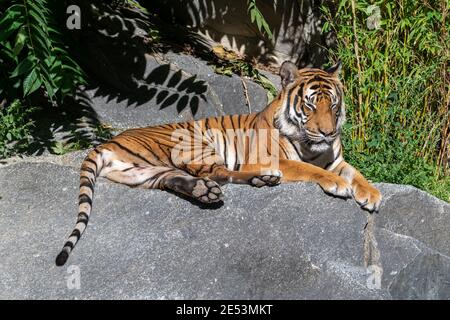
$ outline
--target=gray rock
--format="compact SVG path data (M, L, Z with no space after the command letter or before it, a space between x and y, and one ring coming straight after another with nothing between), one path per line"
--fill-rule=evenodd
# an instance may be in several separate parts
M449 276L450 262L447 252L450 242L447 226L450 220L450 206L412 187L378 184L385 198L379 213L374 217L372 249L380 254L370 261L375 265L364 267L367 260L368 214L360 210L356 203L326 196L317 185L300 183L260 189L230 184L224 187L226 199L222 206L214 207L199 206L173 194L157 190L132 189L100 179L96 187L92 219L86 232L71 256L66 266L59 268L54 265L54 259L75 222L78 192L78 169L85 152L78 152L59 157L37 157L7 160L0 169L0 253L0 299L50 299L114 298L119 299L421 299L450 299ZM68 284L78 269L80 273L80 289L69 289ZM377 273L381 275L381 287L377 289Z
M260 32L249 16L246 2L239 0L218 0L212 1L194 0L187 2L156 0L147 9L157 12L166 22L185 26L196 32L211 46L219 44L265 63L269 63L279 67L284 60L291 60L302 66L306 65L320 67L327 59L326 49L333 45L333 38L331 34L322 30L324 19L319 8L326 1L304 1L288 0L276 2L269 0L257 1L257 5L273 34L273 39L270 40Z
M241 114L260 111L265 108L268 102L265 89L248 79L242 79L235 75L230 77L216 74L211 66L201 59L183 54L168 53L159 57L145 55L146 70L142 77L134 79L134 89L127 93L114 92L99 85L86 91L90 99L92 108L98 114L100 121L108 123L117 128L122 129L160 124L186 121L228 114ZM132 70L124 69L119 63L118 73L132 73ZM248 97L248 102L244 91L244 85L244 81Z

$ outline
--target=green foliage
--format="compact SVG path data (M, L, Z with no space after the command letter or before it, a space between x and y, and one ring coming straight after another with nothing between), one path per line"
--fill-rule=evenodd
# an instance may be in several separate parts
M252 66L252 64L243 60L233 60L231 61L222 61L221 63L214 65L214 71L219 74L222 74L228 76L232 76L232 74L235 74L249 78L263 87L267 92L268 101L271 101L277 94L277 90L270 80L264 75L260 73L257 69Z
M67 94L72 94L77 84L85 83L85 77L80 67L71 57L54 20L55 13L51 11L53 0L12 0L3 13L0 6L0 61L2 68L0 75L0 95L14 97L20 96L26 97L39 89L44 88L49 98L61 101Z
M139 2L135 0L126 0L127 3L132 7L138 8L140 10L145 13L148 13L148 10L146 8L139 4ZM125 2L124 0L123 2Z
M67 153L79 150L87 149L92 147L100 142L101 143L111 139L113 135L111 127L103 124L99 124L94 127L92 134L97 142L93 144L93 139L85 134L84 135L83 131L74 130L69 134L70 138L64 141L54 141L51 146L50 151L54 154L59 155L63 155Z
M247 11L250 16L251 22L255 24L260 32L266 35L269 39L273 39L273 34L268 24L260 10L258 8L256 4L256 0L247 0Z
M61 141L55 141L51 147L52 154L53 153L57 155L63 155L72 151L78 150L80 149L79 145L74 142L70 142L66 143Z
M343 78L346 89L346 99L348 123L344 130L346 153L347 158L369 178L375 181L410 184L435 194L447 201L450 200L450 187L445 190L442 186L449 186L449 173L446 167L447 142L449 138L449 97L447 80L449 55L448 6L445 0L430 2L407 0L392 1L340 0L333 16L327 7L323 7L323 12L329 18L323 29L334 31L338 40L338 47L331 53L335 58L339 57L343 62Z
M151 41L155 43L157 43L161 41L161 33L159 29L153 26L152 25L149 29L148 36Z
M214 57L213 66L215 73L230 76L234 74L252 79L256 83L262 86L267 92L267 96L269 103L278 94L277 90L270 80L266 76L262 74L249 62L243 59L241 56L230 50L228 50L221 46L217 46L213 48Z
M19 100L15 100L12 104L0 110L0 158L4 158L12 156L26 150L31 140L30 133L33 123L28 116L33 110L33 108L27 108L22 105Z

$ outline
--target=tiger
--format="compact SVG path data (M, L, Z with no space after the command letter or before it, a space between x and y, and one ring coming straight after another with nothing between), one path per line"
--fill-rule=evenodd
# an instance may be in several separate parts
M86 229L91 213L94 188L98 177L103 177L113 182L139 188L168 190L203 203L215 203L223 200L222 186L229 183L250 185L256 187L271 186L291 182L316 182L327 194L342 198L353 198L361 208L370 212L378 211L382 197L380 192L356 169L344 160L341 138L341 130L345 121L344 88L340 78L342 66L340 61L328 68L299 68L293 63L285 60L280 68L281 89L277 96L261 112L213 117L185 122L130 129L97 146L88 153L81 165L77 221L74 228L56 259L56 266L64 265L79 239ZM239 148L236 137L229 134L252 131L242 139ZM200 149L209 146L211 150L205 153ZM189 157L191 150L195 155Z

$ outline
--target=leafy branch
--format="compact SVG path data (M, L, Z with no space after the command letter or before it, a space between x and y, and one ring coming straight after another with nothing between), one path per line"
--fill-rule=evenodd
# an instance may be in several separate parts
M57 29L53 19L54 13L50 10L52 1L46 0L14 0L0 17L0 61L5 69L0 76L0 95L8 93L12 96L17 96L17 90L21 91L21 96L26 97L43 87L51 101L55 99L62 101L66 95L72 94L77 84L85 84L85 76L79 65L69 55L67 46L63 42L61 33Z
M250 16L251 20L252 23L256 24L256 25L258 29L262 34L266 34L269 39L273 39L273 34L268 24L263 15L259 9L256 4L256 0L247 0L247 11Z

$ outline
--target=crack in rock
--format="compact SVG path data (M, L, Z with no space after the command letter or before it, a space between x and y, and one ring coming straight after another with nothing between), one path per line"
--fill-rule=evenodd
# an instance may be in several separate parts
M373 213L368 215L367 222L364 232L364 245L363 243L364 251L364 266L367 268L373 268L373 266L376 266L375 270L380 280L383 273L383 269L381 261L380 252L378 248L378 244L375 235L375 214Z

